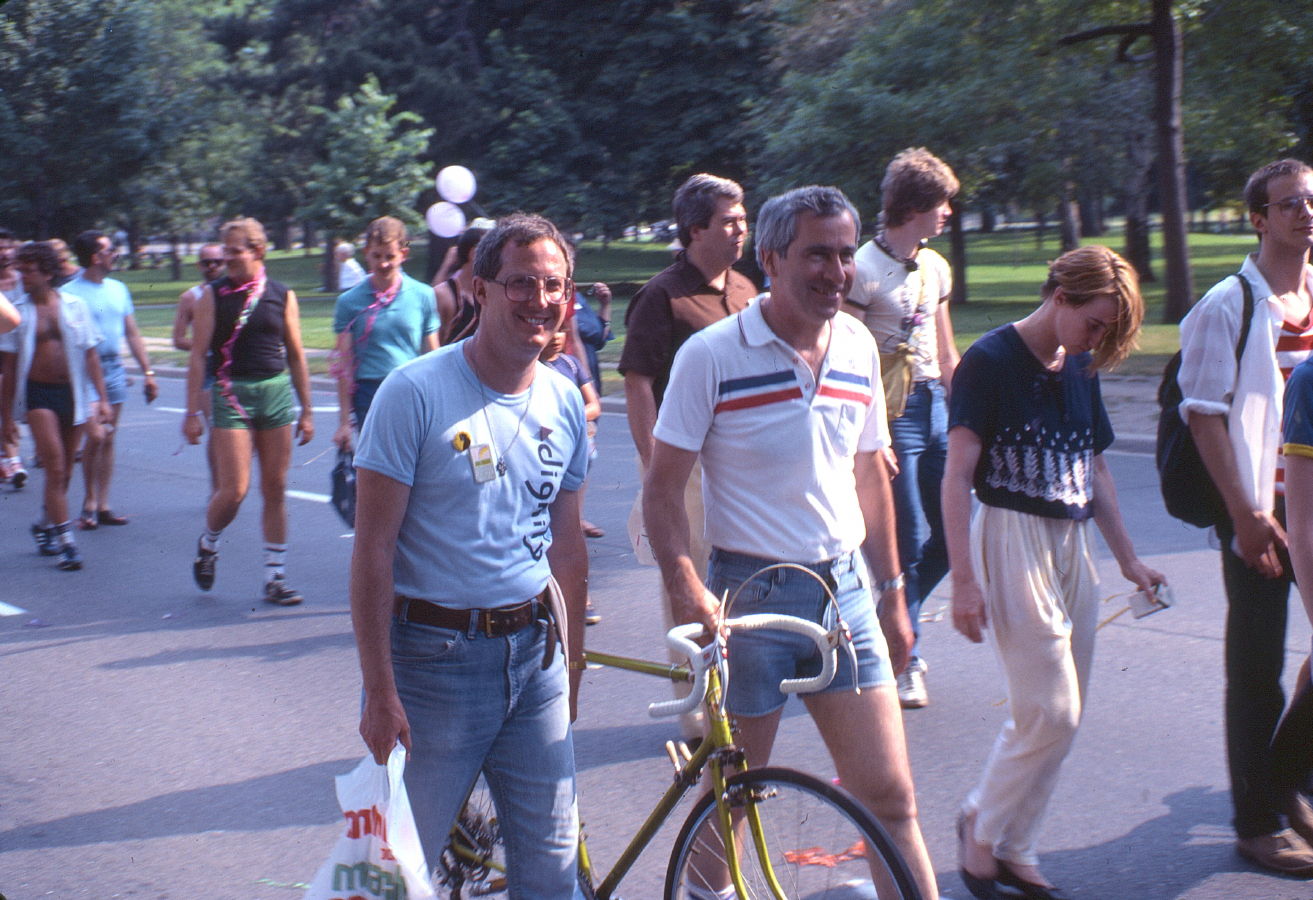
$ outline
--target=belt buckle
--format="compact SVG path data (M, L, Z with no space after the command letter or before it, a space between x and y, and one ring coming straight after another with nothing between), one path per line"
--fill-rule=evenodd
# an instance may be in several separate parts
M495 622L494 618L496 613L496 609L488 609L481 611L480 616L483 621L483 628L484 636L488 638L492 638L496 636L493 630Z

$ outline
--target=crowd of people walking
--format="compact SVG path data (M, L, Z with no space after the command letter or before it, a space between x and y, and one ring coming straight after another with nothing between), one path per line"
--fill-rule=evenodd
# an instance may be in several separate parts
M951 318L952 270L928 244L948 223L960 185L950 166L920 147L888 163L872 237L863 242L861 213L837 187L803 186L769 198L751 223L741 185L706 172L689 177L673 195L678 255L629 301L619 368L642 485L628 527L638 561L659 567L663 592L651 630L690 620L720 629L723 597L737 595L732 613L782 612L846 626L857 649L826 690L803 697L843 784L887 826L927 899L940 892L921 826L902 717L931 704L929 669L919 638L921 604L944 578L951 584L953 625L970 643L990 643L1003 676L1009 715L958 815L958 874L973 897L1065 898L1041 867L1041 823L1085 712L1098 611L1093 524L1133 589L1155 597L1168 579L1137 556L1104 453L1115 442L1099 379L1133 351L1145 312L1135 269L1108 247L1084 245L1051 261L1030 314L985 333L959 356ZM364 228L364 271L337 298L333 318L338 450L354 456L356 526L349 592L364 688L359 733L380 763L399 741L413 756L405 775L425 854L435 860L469 784L482 771L503 817L512 896L573 897L577 825L572 734L588 625L601 619L589 596L586 537L603 533L582 515L602 383L596 351L611 338L609 286L576 287L574 248L550 220L517 213L470 227L432 286L405 273L410 237L400 219L379 217ZM1226 598L1226 730L1237 853L1283 875L1313 878L1313 696L1306 662L1288 708L1281 685L1290 586L1313 578L1313 168L1284 159L1255 171L1244 194L1259 248L1199 301L1181 325L1180 415L1227 510L1216 524ZM126 286L113 277L114 241L95 230L76 236L74 274L51 241L22 243L0 230L0 475L16 488L26 484L18 423L27 423L44 483L32 532L38 551L69 571L82 567L75 531L130 523L111 505L116 433L126 397L124 347L140 366L147 403L158 389ZM184 439L207 444L211 486L191 568L199 589L214 588L223 534L237 515L258 464L266 602L288 607L304 600L288 578L287 478L293 443L313 440L315 425L296 292L268 276L263 225L240 217L199 250L202 282L180 296L172 343L188 353ZM783 703L779 680L811 673L818 659L786 640L731 635L726 705L752 764L770 760ZM67 497L79 453L86 483L80 514ZM765 286L738 271L750 235ZM690 715L681 724L686 741L699 740L703 723ZM734 896L728 882L708 887L706 898ZM796 568L753 576L782 561Z

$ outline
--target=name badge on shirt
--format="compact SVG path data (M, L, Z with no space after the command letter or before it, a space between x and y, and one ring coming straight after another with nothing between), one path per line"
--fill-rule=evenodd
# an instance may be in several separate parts
M487 483L497 477L492 451L490 445L485 443L471 445L469 452L474 483Z

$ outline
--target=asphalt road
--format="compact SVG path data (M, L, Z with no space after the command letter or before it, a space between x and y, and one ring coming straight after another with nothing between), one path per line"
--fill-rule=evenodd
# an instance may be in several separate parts
M245 900L294 898L332 846L339 828L332 778L352 768L364 752L356 731L359 684L345 589L352 540L326 502L335 414L331 394L317 391L319 437L293 454L289 578L308 598L302 607L278 610L260 603L259 497L252 496L225 537L214 591L202 595L191 582L190 565L207 489L202 450L179 445L181 382L165 379L162 398L149 409L135 392L122 419L113 506L133 521L78 536L87 567L65 574L37 554L27 531L39 500L40 475L20 493L0 488L0 889L7 899L96 897ZM1221 628L1224 608L1217 557L1199 533L1169 519L1160 507L1150 456L1113 450L1109 454L1132 533L1142 554L1174 581L1178 607L1139 622L1123 615L1101 631L1085 725L1065 768L1041 840L1045 870L1079 899L1309 898L1313 886L1260 873L1233 855L1222 732ZM1002 687L989 649L969 645L939 616L924 625L932 706L905 715L924 829L946 896L967 896L955 874L953 820L1005 716ZM665 685L635 674L589 671L576 730L583 815L594 858L605 868L670 778L661 743L675 734L672 723L647 718L646 703L665 696ZM625 420L613 410L602 417L599 458L587 492L587 514L608 532L590 543L594 600L605 618L588 632L591 646L623 653L659 657L655 571L635 565L623 529L637 482ZM829 776L830 762L800 704L790 703L774 761ZM656 897L677 820L660 834L620 892L631 900ZM1288 678L1309 645L1309 625L1292 604ZM1108 596L1127 589L1109 559L1101 564ZM943 597L928 603L931 614L945 610ZM1109 600L1108 616L1125 603Z

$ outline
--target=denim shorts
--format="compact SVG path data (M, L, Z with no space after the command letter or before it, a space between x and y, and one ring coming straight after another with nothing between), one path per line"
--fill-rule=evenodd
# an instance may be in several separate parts
M119 405L124 403L128 396L126 373L121 359L118 355L100 356L100 363L106 390L107 400L112 405ZM93 384L90 389L90 396L94 399L99 399L95 393Z
M777 631L732 634L729 641L729 679L726 695L727 711L741 716L764 716L783 708L787 697L778 687L783 679L815 675L822 667L815 645L805 637ZM857 676L845 651L839 651L835 678L821 693L853 690L854 682L863 689L894 684L894 677L884 637L878 622L865 563L858 550L828 561L804 565L827 581L837 600L841 614L851 632L857 656ZM753 579L739 593L729 610L731 618L754 613L779 613L797 616L830 627L835 617L819 582L806 573L785 569L771 572ZM708 588L718 597L728 589L730 595L758 570L776 561L713 547L708 570Z

